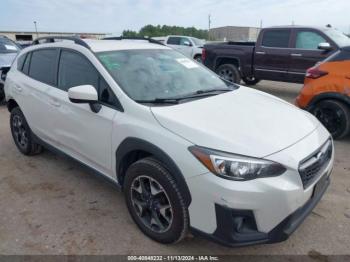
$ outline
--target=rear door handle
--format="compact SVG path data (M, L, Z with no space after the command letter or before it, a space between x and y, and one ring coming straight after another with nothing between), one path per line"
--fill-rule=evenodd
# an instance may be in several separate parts
M22 87L18 86L19 85L14 85L16 91L21 92L23 91Z
M297 53L292 53L291 56L294 57L301 57L304 55Z
M257 51L256 54L260 55L264 55L267 54L263 51Z

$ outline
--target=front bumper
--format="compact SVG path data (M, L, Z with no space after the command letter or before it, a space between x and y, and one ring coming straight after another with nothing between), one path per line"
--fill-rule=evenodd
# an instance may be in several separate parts
M324 145L329 138L329 134L323 126L319 126L315 131L294 145L274 154L264 158L282 164L288 169L283 175L275 177L257 179L243 182L225 180L213 174L208 173L191 178L187 182L191 192L192 200L189 210L191 225L194 234L204 235L218 242L231 246L237 246L264 243L272 243L285 240L298 227L319 201L329 185L329 177L333 168L334 156L334 149L330 160L317 177L305 188L299 171L299 167L305 156L309 156L320 150L320 145ZM316 186L326 177L325 187L315 193Z
M191 228L193 234L204 237L224 245L232 247L269 243L276 243L286 240L299 226L312 211L321 199L330 184L330 178L329 174L325 174L320 180L314 189L313 195L309 201L286 218L268 233L263 233L258 231L253 212L248 210L236 210L215 204L215 209L217 225L217 228L213 234L208 234L194 228Z

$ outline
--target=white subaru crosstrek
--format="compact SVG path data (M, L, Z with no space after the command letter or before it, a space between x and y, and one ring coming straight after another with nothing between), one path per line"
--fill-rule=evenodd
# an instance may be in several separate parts
M334 156L333 142L328 132L312 115L268 94L226 82L200 64L167 47L148 39L140 40L82 40L74 37L59 41L54 37L35 40L34 45L21 51L8 74L5 86L8 109L11 113L10 123L14 142L24 155L33 155L41 152L43 147L61 152L75 159L95 172L113 181L125 191L127 207L134 221L147 236L162 243L174 243L184 238L189 229L195 235L204 236L226 245L235 246L283 241L299 226L320 200L329 185Z

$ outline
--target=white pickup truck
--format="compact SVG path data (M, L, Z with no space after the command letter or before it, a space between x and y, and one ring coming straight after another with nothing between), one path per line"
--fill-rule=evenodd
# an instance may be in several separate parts
M163 43L168 46L176 50L177 50L186 56L196 60L196 61L201 62L202 62L202 50L205 43L204 41L194 37L185 36L173 35L169 35L171 36L163 37L153 37L153 39Z

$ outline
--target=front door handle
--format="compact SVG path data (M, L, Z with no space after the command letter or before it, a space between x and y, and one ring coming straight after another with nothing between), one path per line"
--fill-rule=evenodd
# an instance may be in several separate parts
M297 53L292 53L291 56L294 57L301 57L304 55Z
M267 54L263 51L257 51L256 54L260 55L264 55Z
M56 107L60 107L61 105L58 100L54 99L51 99L50 102L50 104Z

